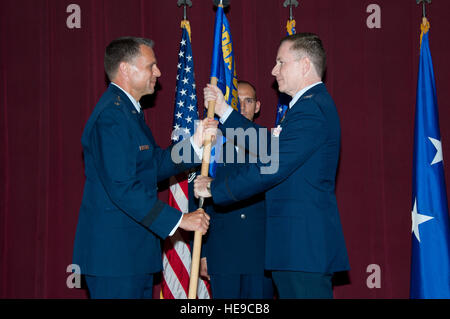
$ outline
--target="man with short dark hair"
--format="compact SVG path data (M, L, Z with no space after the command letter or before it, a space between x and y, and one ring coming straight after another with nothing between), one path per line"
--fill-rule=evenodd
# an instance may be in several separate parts
M202 210L184 214L157 199L157 182L197 165L200 161L192 156L189 162L174 161L171 153L172 147L165 150L159 148L145 122L139 102L142 96L153 93L157 79L161 75L153 49L153 41L140 38L126 37L113 40L106 49L105 58L105 70L111 82L94 109L84 129L82 140L84 154L86 179L74 246L73 263L79 265L85 277L91 298L152 298L153 274L162 269L160 240L174 233L178 227L191 231L200 231L205 234L209 226L209 216ZM182 142L186 144L183 150L190 150L200 156L205 132L212 133L218 123L212 120L203 120L193 137Z
M276 78L280 92L286 93L292 97L289 108L279 125L267 139L267 150L271 149L271 145L278 144L280 149L271 151L278 153L279 163L278 170L272 174L264 174L262 169L266 164L260 162L237 169L222 178L213 180L202 176L196 178L194 186L197 196L206 197L212 196L214 203L222 205L237 202L261 192L265 192L266 214L266 249L265 268L270 270L280 298L333 298L331 278L334 272L349 270L348 258L335 196L335 179L339 157L340 141L340 128L339 119L335 105L325 86L321 80L326 68L326 55L319 37L309 32L286 37L281 41L272 73ZM225 129L240 127L244 129L254 127L253 123L244 118L225 103L221 91L215 86L208 85L205 89L205 106L210 99L216 101L216 113Z

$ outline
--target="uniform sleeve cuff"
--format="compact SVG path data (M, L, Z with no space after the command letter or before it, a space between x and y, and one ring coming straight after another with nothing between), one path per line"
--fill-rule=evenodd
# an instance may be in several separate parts
M221 124L224 124L226 120L227 120L231 113L232 113L233 109L230 105L221 117L219 121L220 121Z
M192 137L191 135L190 140L191 144L196 154L200 160L202 160L203 152L203 147L198 147L194 141L193 135Z
M178 228L180 224L183 217L183 215L182 215L179 220L178 222L169 234L168 236L172 236Z

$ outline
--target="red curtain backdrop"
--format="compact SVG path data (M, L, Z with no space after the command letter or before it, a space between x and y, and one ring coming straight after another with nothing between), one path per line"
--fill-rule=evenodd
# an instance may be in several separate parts
M0 4L0 150L0 298L86 298L86 290L66 287L67 266L71 264L72 249L84 181L84 167L80 140L85 123L106 86L103 64L104 47L114 38L126 35L144 36L153 39L159 67L162 72L156 96L148 100L147 121L160 145L169 146L173 114L176 68L182 13L175 0L158 1L154 0L3 0ZM325 82L337 105L342 125L342 146L337 185L337 196L351 264L348 283L335 287L335 298L409 298L411 223L411 183L415 98L419 52L419 38L422 9L411 0L302 0L294 13L298 32L310 31L320 34L328 55L328 70ZM253 82L263 106L257 123L273 127L277 97L272 71L279 41L285 34L289 10L282 6L284 1L233 0L227 14L231 26L238 78ZM449 99L450 65L447 58L450 47L448 40L450 1L434 1L426 10L431 24L430 37L436 79L444 157L450 155ZM215 10L211 0L194 0L188 14L192 30L192 42L200 113L204 112L202 90L208 81ZM76 3L81 9L81 28L69 29L66 24L68 5ZM381 28L369 29L366 23L370 3L381 7ZM381 288L367 287L367 267L372 264L380 265ZM446 183L450 186L450 168L445 161ZM167 200L168 192L160 192L161 199Z

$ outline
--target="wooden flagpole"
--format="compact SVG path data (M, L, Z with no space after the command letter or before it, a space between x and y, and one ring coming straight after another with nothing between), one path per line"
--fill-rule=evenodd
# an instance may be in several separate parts
M189 289L188 296L189 299L196 299L198 283L200 263L200 257L202 241L202 234L200 231L196 231L194 237L193 251L192 258L190 277ZM202 161L201 172L201 176L208 176L211 153L212 145L212 140L211 136L206 136L204 143L203 156ZM208 108L207 117L213 119L215 111L215 101L208 101ZM213 85L217 85L217 78L212 76L210 83ZM203 208L204 199L200 197L200 203L199 208Z

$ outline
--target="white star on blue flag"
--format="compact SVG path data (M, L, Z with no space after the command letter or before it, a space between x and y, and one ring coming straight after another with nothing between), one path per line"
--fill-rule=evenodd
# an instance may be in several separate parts
M412 190L413 208L411 215L412 219L412 245L410 298L443 299L450 299L450 222L448 214L448 208L439 121L435 79L429 43L429 33L424 29L421 46L418 79L416 101L415 123Z

